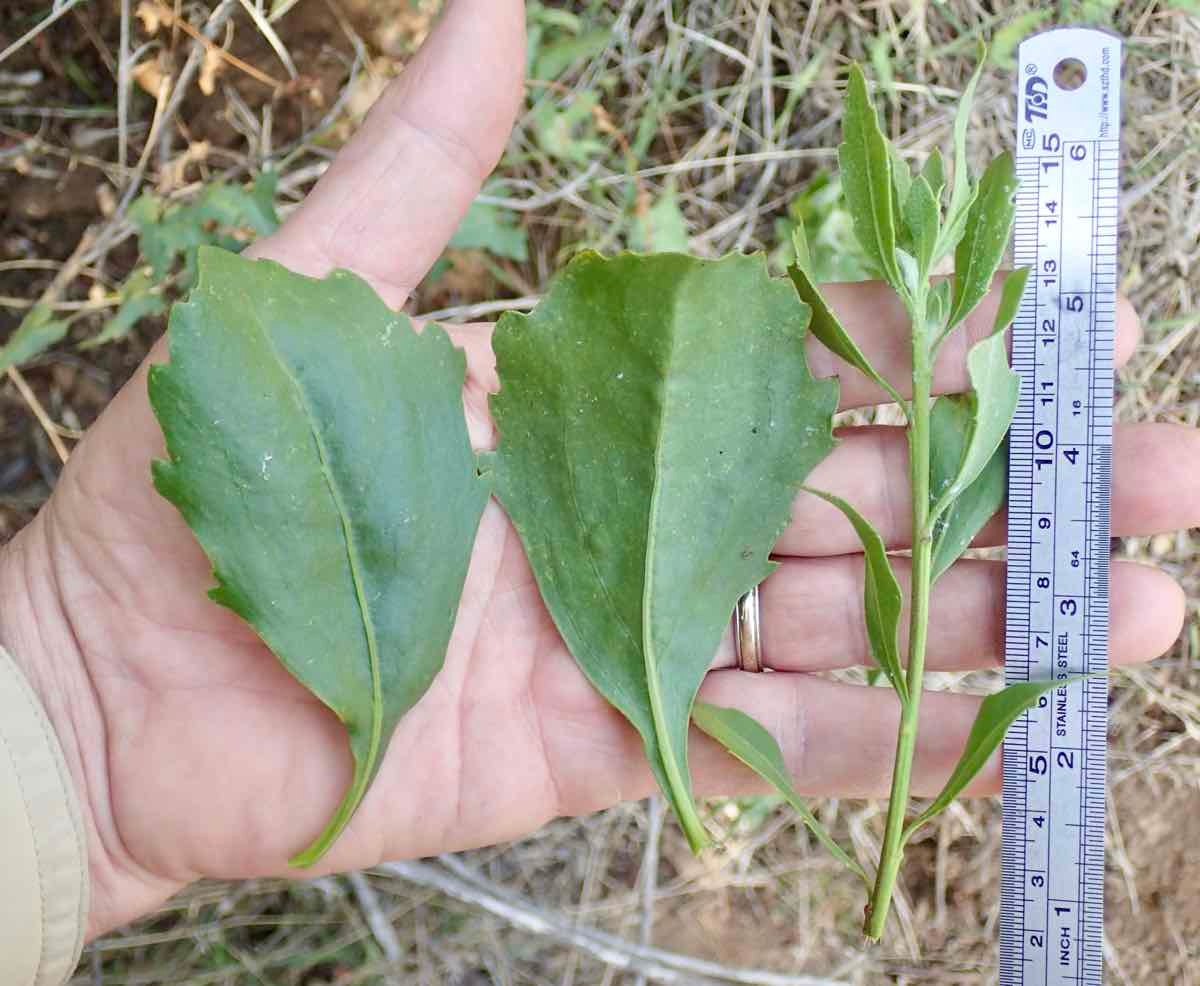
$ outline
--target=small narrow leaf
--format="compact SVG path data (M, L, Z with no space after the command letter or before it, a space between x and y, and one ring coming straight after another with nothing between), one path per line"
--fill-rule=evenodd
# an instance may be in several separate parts
M990 466L992 471L975 490L969 502L965 504L941 551L939 574L958 555L948 558L956 542L968 538L959 550L959 555L978 531L969 529L977 522L981 525L991 516L979 518L1001 494L999 474L1007 475L1004 456L996 464L996 457L1001 451L1019 399L1020 378L1009 365L1005 333L1019 307L1029 273L1027 267L1011 272L1005 279L991 334L975 346L968 355L968 370L973 390L964 398L970 413L969 436L956 477L944 489L934 509L934 516L941 522L945 512L979 481Z
M907 702L907 688L899 654L898 633L903 606L903 595L891 565L883 540L866 519L849 503L836 495L806 487L806 491L823 499L841 511L853 526L864 548L865 567L864 590L864 606L866 626L872 655L902 700Z
M779 746L769 732L750 716L740 710L697 702L693 709L693 721L698 728L723 746L727 751L769 783L780 793L822 845L835 857L869 885L869 880L863 867L841 847L811 811L794 788Z
M69 320L55 319L52 307L42 304L37 304L29 310L7 341L0 349L0 373L7 371L9 367L18 366L40 354L63 338L71 326Z
M928 156L920 174L929 184L936 202L940 203L946 180L944 159L939 149L935 148Z
M917 262L921 278L928 276L932 263L939 233L940 215L937 197L925 176L920 174L914 181L904 207L905 226L907 230L912 253Z
M965 216L972 193L972 184L968 166L966 144L975 92L985 65L986 46L980 41L977 46L976 66L960 98L954 125L954 164L953 183L948 211L948 225L959 216Z
M967 397L971 412L970 436L955 479L944 491L934 512L935 517L951 505L974 482L990 461L1006 436L1018 403L1020 378L1009 366L1005 332L1020 302L1028 272L1025 268L1010 273L1006 279L992 334L974 346L968 355L968 370L973 390Z
M964 206L959 209L952 208L947 209L946 216L942 226L934 252L933 262L935 265L943 258L955 250L962 240L964 233L970 209L974 205L978 192L978 186L973 184L967 192Z
M904 289L910 297L915 297L920 291L923 286L923 281L917 260L910 252L898 246L894 254L897 266L901 275L901 282Z
M990 164L980 182L977 195L969 210L962 238L957 247L955 257L954 296L948 330L961 323L986 295L1003 258L1007 246L1015 212L1014 198L1019 183L1011 155L1005 151Z
M986 46L981 42L977 45L976 68L961 95L955 118L954 131L954 170L949 202L944 223L934 254L934 263L953 251L962 238L969 210L977 196L977 187L971 177L967 159L966 142L975 92L985 64Z
M1011 325L1019 311L1030 273L1030 268L1019 268L1006 274L1001 291L1001 295L993 323L992 334L1002 333Z
M787 271L800 297L811 308L810 331L831 352L875 382L899 403L903 403L902 397L875 368L850 336L828 304L819 288L813 281L806 267L798 263Z
M806 279L810 284L815 284L815 277L813 267L813 259L803 219L794 224L791 234L796 267L803 272ZM824 304L823 298L820 303Z
M905 841L922 825L944 810L968 785L983 768L1004 739L1008 729L1019 716L1034 706L1043 694L1057 688L1064 689L1082 680L1079 676L1060 680L1023 682L1012 685L984 699L968 737L964 751L945 786L933 801L905 830Z
M1019 376L1010 369L1004 335L1002 330L976 345L968 355L968 368L972 384L973 422L971 437L960 474L954 485L954 497L975 479L1006 435L1018 402Z
M116 313L106 321L98 334L81 343L80 349L91 349L124 338L142 319L160 315L167 310L167 302L156 289L156 283L147 267L133 271L120 289L120 306Z
M939 279L931 283L926 302L926 314L928 330L928 338L937 339L943 331L949 311L952 286L952 281L948 279Z
M397 722L425 692L444 660L479 519L490 490L477 474L461 405L466 358L436 325L417 333L405 315L390 310L365 282L344 271L316 281L267 261L252 261L203 245L198 252L199 280L187 303L175 306L169 324L170 362L150 369L149 397L165 437L169 460L154 463L154 485L182 514L211 561L217 586L209 595L247 621L296 680L333 711L346 728L355 765L350 786L327 828L291 864L312 865L347 826L377 770Z
M856 235L868 256L894 287L901 288L900 275L895 263L895 206L891 161L888 142L880 128L875 109L870 100L865 79L860 68L855 64L850 70L846 107L843 122L843 142L839 148L843 194L854 225Z
M1004 435L1015 411L1019 382L1008 367L1004 344L1004 332L1017 313L1028 277L1028 268L1010 272L1004 283L991 336L979 345L988 347L984 361L973 351L969 358L979 361L971 368L974 393L937 399L931 414L931 499L937 520L935 527L931 578L937 579L961 554L1002 505L1007 491L1007 446ZM997 428L1003 433L992 452L972 476ZM996 413L996 420L977 414L982 394ZM1004 363L984 372L980 364ZM984 420L983 432L977 425L977 420ZM974 441L982 446L972 451Z
M804 334L809 312L788 280L769 278L764 257L734 255L714 263L676 254L624 255L609 259L583 252L560 273L532 315L505 314L493 336L501 387L491 406L501 437L493 464L498 497L515 525L551 616L586 677L641 733L648 761L695 849L708 841L693 798L687 758L688 725L696 695L739 597L772 572L771 549L787 523L798 484L832 447L831 420L838 396L835 382L813 380L804 357Z
M1007 493L1007 442L1003 441L975 480L948 506L936 524L932 552L931 579L935 580L958 559L983 527L1001 508ZM931 506L935 505L956 476L968 443L972 421L971 401L967 395L943 396L935 401L930 418L931 473L930 492Z

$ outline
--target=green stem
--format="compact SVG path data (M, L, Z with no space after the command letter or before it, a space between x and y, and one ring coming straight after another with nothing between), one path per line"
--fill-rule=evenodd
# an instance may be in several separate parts
M932 529L930 514L930 453L931 361L923 330L924 312L916 309L913 314L913 393L910 418L910 477L912 492L912 531L913 539L909 651L906 677L907 700L903 701L884 840L875 883L867 909L864 933L868 939L877 940L883 933L903 855L905 823L917 736L928 624L931 581ZM915 309L923 308L918 299Z

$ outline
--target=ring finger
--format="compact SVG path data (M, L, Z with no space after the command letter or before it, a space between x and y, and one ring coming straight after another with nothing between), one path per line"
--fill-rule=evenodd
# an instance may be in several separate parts
M762 656L768 668L784 671L821 671L872 663L864 627L863 596L864 563L860 554L829 558L785 560L761 588ZM1003 652L1004 628L1005 565L1000 562L964 559L948 570L933 588L932 610L937 616L930 624L926 660L930 670L966 671L999 665ZM1131 664L1153 659L1169 648L1176 638L1184 618L1185 598L1178 584L1164 572L1132 562L1117 562L1112 568L1110 653L1113 664ZM909 559L898 557L892 560L898 579L906 588L910 575ZM717 658L715 667L734 667L732 644L728 639ZM906 621L901 621L901 651L905 652Z

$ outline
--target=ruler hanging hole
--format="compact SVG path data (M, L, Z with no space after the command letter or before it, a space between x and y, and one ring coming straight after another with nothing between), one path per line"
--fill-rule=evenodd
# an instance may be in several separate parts
M1080 88L1087 81L1087 69L1083 62L1074 57L1061 60L1055 67L1053 74L1054 81L1059 88L1064 91L1072 92Z

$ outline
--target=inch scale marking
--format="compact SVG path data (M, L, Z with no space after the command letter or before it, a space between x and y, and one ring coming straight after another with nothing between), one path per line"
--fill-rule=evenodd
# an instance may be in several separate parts
M1009 683L1107 672L1111 469L1120 106L1120 40L1102 31L1066 28L1038 34L1021 44L1018 58L1017 171L1020 178L1014 236L1014 263L1032 271L1013 329L1013 367L1021 377L1021 398L1010 433L1009 522L1005 674ZM1004 824L1000 964L1000 986L1099 986L1103 980L1103 918L1107 704L1107 679L1101 676L1053 689L1013 725L1004 744ZM1071 91L1054 81L1068 60L1083 68L1084 82Z

